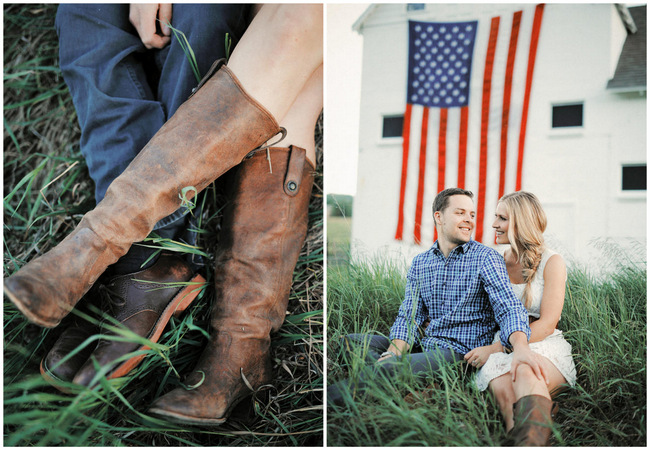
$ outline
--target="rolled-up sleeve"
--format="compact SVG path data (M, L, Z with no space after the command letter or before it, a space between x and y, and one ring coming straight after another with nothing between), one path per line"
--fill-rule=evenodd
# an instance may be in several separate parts
M391 328L389 336L391 340L398 339L406 341L411 347L416 339L418 327L424 322L426 317L425 308L420 295L419 282L419 277L415 276L416 269L414 264L410 269L407 278L405 297L401 305L396 319Z
M512 348L509 339L510 335L516 331L523 331L529 340L530 336L530 330L527 311L520 300L516 297L511 287L504 261L498 253L494 252L488 258L482 269L482 276L485 288L494 312L496 321L500 327L500 333L501 343L504 348Z

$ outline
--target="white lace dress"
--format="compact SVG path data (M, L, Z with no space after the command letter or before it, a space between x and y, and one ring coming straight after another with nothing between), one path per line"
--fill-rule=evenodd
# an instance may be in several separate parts
M549 359L560 372L571 386L575 386L576 378L576 371L573 359L571 346L564 338L560 330L555 329L553 333L547 337L543 341L531 343L530 348L537 353ZM500 352L491 354L488 360L477 373L475 381L478 389L482 391L486 389L490 381L510 371L513 354ZM548 249L543 253L541 262L531 285L532 301L529 311L529 315L539 318L544 282L543 274L546 263L550 257L557 253ZM526 284L511 284L514 293L521 299ZM499 341L499 332L497 332L494 342Z

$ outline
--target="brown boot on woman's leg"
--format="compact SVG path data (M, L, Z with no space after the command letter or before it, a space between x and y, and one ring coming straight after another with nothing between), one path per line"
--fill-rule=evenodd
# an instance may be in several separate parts
M296 147L269 149L270 162L265 151L258 152L238 166L230 202L225 210L215 268L216 297L211 319L212 335L193 372L186 377L184 384L190 388L178 388L156 400L150 409L150 413L175 422L194 424L219 424L225 422L232 408L244 397L251 393L248 383L254 390L271 381L270 333L280 328L284 320L295 266L307 231L309 198L313 181L313 167L305 158L304 150Z
M509 433L513 441L513 446L548 446L548 442L551 434L552 422L552 408L553 404L550 399L539 395L528 395L518 400L513 406L515 427Z
M182 198L191 199L218 177L239 163L250 152L281 131L277 123L270 113L247 94L232 72L219 60L201 83L197 91L160 130L120 176L110 185L105 197L96 208L85 215L75 230L53 249L30 262L4 281L5 294L30 321L45 327L54 327L65 317L105 270L110 265L127 252L133 243L141 241L150 233L157 221L177 210L181 206Z

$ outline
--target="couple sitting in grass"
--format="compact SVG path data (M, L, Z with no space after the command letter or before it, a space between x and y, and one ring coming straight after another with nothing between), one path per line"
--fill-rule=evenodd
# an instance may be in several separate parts
M472 372L476 371L476 382L480 390L490 389L497 401L512 443L516 445L546 445L550 436L553 404L551 398L566 384L574 385L576 376L570 345L556 328L562 311L565 290L566 268L562 257L544 246L543 233L546 227L546 217L537 198L530 193L517 192L504 196L498 203L493 224L498 244L510 244L504 255L471 239L475 223L475 210L471 192L451 187L439 193L434 200L433 211L438 237L432 248L414 259L407 276L406 294L388 338L375 335L350 335L345 338L346 348L352 351L367 348L373 363L356 380L345 379L327 388L329 405L340 405L355 393L360 394L377 373L390 377L397 374L400 361L405 357L412 373L423 377L441 371L444 365L464 360Z

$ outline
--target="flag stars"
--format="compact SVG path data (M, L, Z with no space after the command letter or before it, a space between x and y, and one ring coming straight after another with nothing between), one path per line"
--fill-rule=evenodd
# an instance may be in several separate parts
M409 78L410 82L408 95L414 103L428 106L449 107L460 106L467 103L468 95L469 64L474 43L474 22L440 23L411 22L411 30L410 59L409 66L410 74Z

